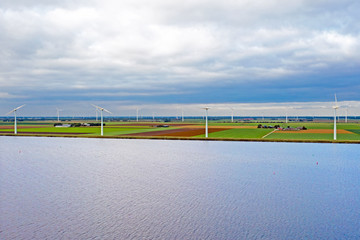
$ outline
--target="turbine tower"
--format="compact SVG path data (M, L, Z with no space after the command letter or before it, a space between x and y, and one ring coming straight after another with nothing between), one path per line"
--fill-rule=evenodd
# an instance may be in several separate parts
M14 109L5 115L8 115L12 113L14 113L14 134L17 134L17 122L16 111L23 107L24 106L26 105L24 104Z
M101 114L101 136L103 136L103 111L107 112L108 113L112 114L111 112L101 107L91 104L93 106L99 110Z
M139 108L137 108L136 111L136 119L137 123L139 118L138 117Z
M231 109L231 122L235 121L234 120L234 109L233 108L229 108Z
M57 121L60 122L59 112L63 110L62 109L56 108L57 112Z
M209 107L204 107L206 108L202 108L206 110L206 120L205 133L205 137L208 138L208 111Z
M184 111L182 107L182 122L184 122Z
M338 139L337 138L337 134L336 123L336 118L337 116L336 111L339 107L337 104L337 98L335 93L335 105L333 106L334 112L334 140Z
M348 108L347 106L346 110L345 123L349 122L348 121Z
M97 107L95 105L91 104L92 105L95 107L96 118L95 119L97 123L98 120L98 111L99 111Z

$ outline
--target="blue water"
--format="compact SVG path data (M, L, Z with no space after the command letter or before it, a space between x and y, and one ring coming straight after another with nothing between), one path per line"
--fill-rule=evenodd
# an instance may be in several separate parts
M340 144L281 143L180 141L60 138L0 137L0 239L360 239L360 146Z

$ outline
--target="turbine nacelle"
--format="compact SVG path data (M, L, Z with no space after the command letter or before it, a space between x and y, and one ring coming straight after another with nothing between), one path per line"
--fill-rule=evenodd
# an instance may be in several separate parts
M112 113L104 108L97 106L93 104L90 104L100 111L104 111L110 114L112 114Z

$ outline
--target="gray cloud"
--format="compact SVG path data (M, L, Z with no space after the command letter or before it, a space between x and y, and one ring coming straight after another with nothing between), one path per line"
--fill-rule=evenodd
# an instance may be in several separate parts
M276 85L279 91L286 89L290 94L306 95L307 99L327 100L330 92L339 92L358 101L360 54L359 3L353 0L337 1L277 0L265 1L184 1L178 2L157 0L150 3L144 0L122 1L18 1L1 1L0 6L0 83L2 99L11 99L5 96L23 96L29 99L50 98L58 101L73 92L72 101L88 99L95 95L113 101L127 97L133 101L140 96L149 96L143 101L166 102L166 94L170 100L173 92L179 91L187 100L192 92L200 96L193 96L194 102L210 100L206 94L202 95L201 87L206 86L209 90L203 92L210 93L222 88L222 101L233 101L229 97L232 90L242 91L242 88L259 93L270 93L259 101L278 101L276 94L268 87ZM322 99L318 99L320 86L325 86ZM257 101L259 96L248 96L247 101ZM93 93L101 89L100 95ZM292 100L284 96L284 101Z

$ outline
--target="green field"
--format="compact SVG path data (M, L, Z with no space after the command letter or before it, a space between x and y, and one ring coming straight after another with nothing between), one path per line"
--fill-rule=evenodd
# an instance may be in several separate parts
M352 132L360 135L360 129L346 129L347 131L351 131Z
M99 126L93 127L71 127L67 128L51 127L45 126L42 128L37 127L35 128L30 128L18 129L18 134L31 134L34 132L41 134L52 135L52 133L59 134L63 133L64 135L68 135L75 134L73 135L81 134L87 136L93 136L100 135L101 129ZM114 136L127 134L145 132L158 131L163 129L146 127L135 126L133 127L104 127L104 135L110 136ZM0 129L0 133L5 132L13 133L13 129ZM174 128L169 128L172 129Z
M287 139L292 140L333 140L333 134L319 133L279 133L275 132L266 137L266 139L280 139L285 140ZM360 135L356 134L337 134L337 140L359 140L360 142Z
M209 133L209 138L217 140L225 139L228 140L255 139L273 141L326 141L333 142L333 122L302 122L280 123L269 123L247 122L235 123L213 122L209 121L209 128L216 128L215 132ZM204 121L197 121L191 122L187 121L183 126L181 122L106 122L104 129L104 137L130 137L126 134L138 134L133 137L156 138L199 139L205 138L204 134L196 135L185 135L194 129L204 130L205 126ZM18 135L47 136L66 136L89 137L100 137L100 126L84 127L74 127L64 128L54 127L54 121L23 121L18 123ZM349 134L341 133L337 133L337 141L360 142L360 123L337 123L337 130L346 130L350 132ZM277 131L271 132L275 129L253 128L259 124L266 125L279 125L283 127L289 126L294 128L304 126L309 130L313 129L318 131L322 129L328 129L326 133L313 133L304 131L300 132L281 132ZM0 135L13 135L13 122L0 122ZM164 131L163 137L158 133L150 134L155 131ZM171 135L176 128L176 132L181 132L181 136L177 135ZM157 127L157 125L169 125L169 127ZM79 121L63 122L64 123L79 123ZM196 134L200 134L198 130L195 130ZM236 128L240 126L244 128ZM173 126L170 124L177 124Z

